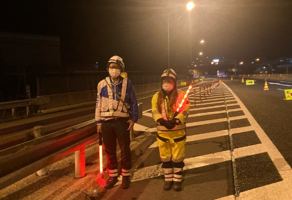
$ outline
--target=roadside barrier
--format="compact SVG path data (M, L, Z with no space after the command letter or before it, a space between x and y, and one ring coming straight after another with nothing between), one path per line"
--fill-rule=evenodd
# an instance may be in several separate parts
M85 174L85 159L84 150L86 146L99 140L98 136L96 133L96 125L92 119L86 122L48 135L42 136L30 141L5 149L0 151L0 190L24 178L29 175L34 173L67 156L72 153L75 153L75 178L82 178Z

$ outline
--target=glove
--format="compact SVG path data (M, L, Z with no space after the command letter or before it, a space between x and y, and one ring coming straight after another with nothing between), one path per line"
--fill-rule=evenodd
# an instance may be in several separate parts
M171 123L169 122L171 121L167 121L161 118L157 120L160 124L161 125L165 126L167 129L171 129L175 127L175 125Z
M181 124L180 120L176 118L173 118L173 119L169 121L169 122L175 126L176 125L177 125Z

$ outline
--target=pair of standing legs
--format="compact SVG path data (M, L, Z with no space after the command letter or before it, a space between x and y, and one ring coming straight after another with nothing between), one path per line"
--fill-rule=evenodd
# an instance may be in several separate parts
M158 138L158 143L159 147L160 157L162 161L162 167L165 179L164 190L169 190L172 188L172 184L174 190L179 191L181 190L181 185L183 172L184 162L183 162L185 155L185 131L180 131L176 132L172 131L173 132L168 132L158 133L160 137L161 137L168 140L163 141ZM180 140L175 142L176 138L183 138Z
M130 131L126 129L128 129L129 125L127 122L129 118L118 118L102 122L102 132L103 142L105 147L105 151L107 156L107 164L109 172L109 178L105 186L108 189L114 186L117 181L118 175L118 164L116 152L117 140L121 150L121 160L122 174L123 178L122 187L126 189L126 188L130 187L130 176L131 162L130 139Z

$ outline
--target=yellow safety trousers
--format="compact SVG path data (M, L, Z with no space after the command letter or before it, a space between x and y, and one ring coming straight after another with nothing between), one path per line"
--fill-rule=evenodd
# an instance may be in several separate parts
M186 132L183 128L182 130L170 131L159 131L157 132L159 136L163 138L168 139L167 143L163 141L158 138L157 138L159 149L160 157L162 162L167 162L172 160L174 162L180 162L184 160L185 154L185 145L186 139L183 140L178 142L175 142L174 139L179 138L180 138L186 135Z

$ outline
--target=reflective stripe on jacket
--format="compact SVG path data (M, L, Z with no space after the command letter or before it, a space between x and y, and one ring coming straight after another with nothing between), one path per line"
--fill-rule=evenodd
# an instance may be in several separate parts
M175 109L176 109L183 98L185 93L179 90L178 91L178 97L176 103L176 107L174 108L170 108L170 104L168 96L165 96L163 103L161 105L161 114L158 109L157 104L159 93L160 92L155 93L152 99L152 112L153 118L157 124L157 130L162 131L172 131L184 129L186 128L185 123L188 117L189 111L189 107L190 103L188 99L188 97L185 101L182 108L178 114L175 118L180 120L181 124L176 126L172 129L168 129L163 126L160 125L157 121L158 119L163 118L167 120L169 120L173 119L175 113Z
M114 84L110 78L111 77L107 77L106 80L121 98L124 101L125 105L119 99L106 83L105 80L100 81L97 87L97 96L95 116L95 121L97 124L104 120L110 119L118 117L129 117L131 121L137 122L138 118L138 108L137 101L134 89L132 83L129 79L125 78L125 79L120 77L119 83Z

